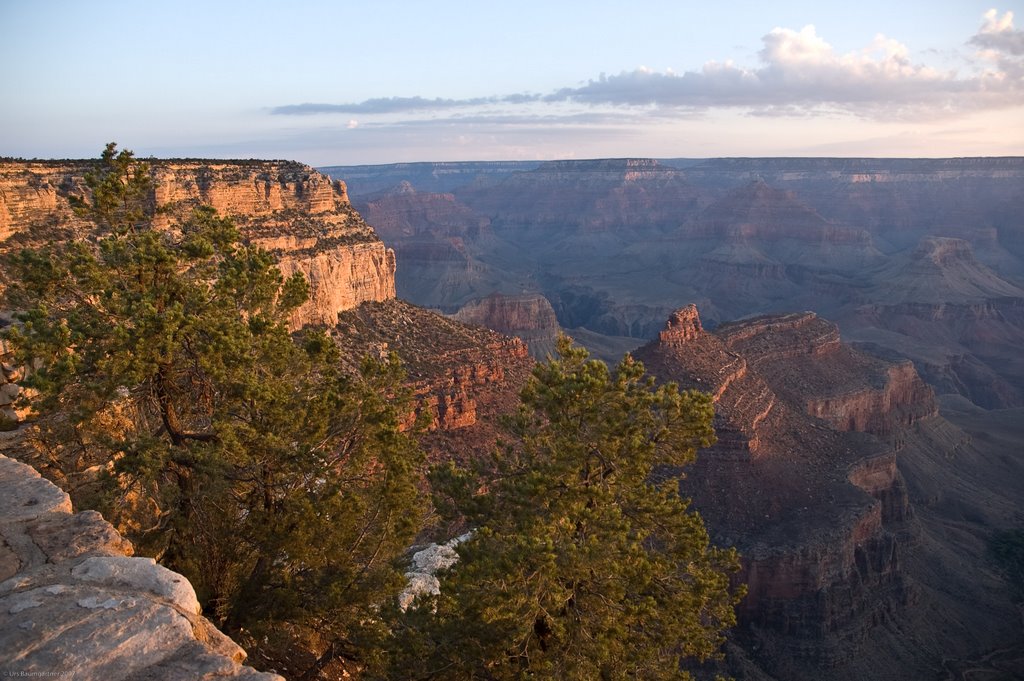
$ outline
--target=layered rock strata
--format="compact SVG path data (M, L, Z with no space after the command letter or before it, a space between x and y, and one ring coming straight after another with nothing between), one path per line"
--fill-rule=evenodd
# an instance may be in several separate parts
M915 595L906 579L901 541L909 514L906 487L896 467L895 448L861 432L839 432L809 413L814 392L776 379L784 372L797 373L793 364L817 365L821 384L831 374L835 380L827 388L842 395L849 391L842 377L856 374L856 368L843 365L849 357L832 325L818 323L813 315L790 315L744 323L711 334L703 329L695 306L676 311L657 340L636 351L636 356L660 379L709 392L715 400L718 443L702 453L681 484L685 493L693 498L716 542L737 547L744 559L741 580L748 584L748 596L739 604L740 637L749 648L770 649L773 653L760 663L767 668L780 659L801 660L821 670L843 664L856 654L872 627L892 619ZM780 366L778 373L761 373L765 366Z
M419 192L408 182L403 182L389 191L363 198L356 205L362 215L370 222L383 241L393 248L401 265L396 274L396 290L401 298L426 306L454 310L458 304L472 297L475 289L493 287L495 280L490 268L477 261L471 249L466 246L488 237L490 221L461 203L450 193Z
M394 297L395 252L385 246L351 206L344 183L334 182L305 165L288 162L264 161L149 160L154 185L150 199L157 211L156 225L165 227L185 218L198 205L209 205L235 220L246 239L273 252L285 277L300 270L311 284L311 298L291 319L296 328L305 324L334 325L338 313L366 301L383 301ZM49 162L0 161L0 250L22 244L87 236L90 227L73 213L68 199L88 196L83 174L96 166L89 161Z
M399 292L410 301L449 312L495 291L540 290L552 304L563 328L616 337L652 338L679 300L699 301L707 324L768 312L810 309L839 323L847 340L870 342L909 358L938 393L958 392L986 409L1024 405L1024 362L1021 358L1024 264L1024 157L941 159L851 159L807 158L676 160L613 159L532 164L418 164L344 169L371 186L361 192L363 200L389 202L365 194L408 181L421 190L446 193L446 198L396 191L381 219L396 226L394 244L400 255ZM481 219L490 221L485 230L470 229ZM595 350L602 340L584 334Z
M640 348L635 355L645 363L651 373L661 378L678 382L682 387L695 389L712 394L716 404L715 428L718 440L712 451L717 458L749 460L763 453L764 442L762 432L777 403L776 395L760 376L750 371L746 359L727 348L717 336L704 331L696 307L691 305L672 314L656 341Z
M932 390L926 386L909 360L890 362L868 355L840 342L838 326L809 312L776 316L766 316L723 325L716 329L716 334L730 350L744 356L757 371L791 403L802 404L807 414L825 420L835 430L865 432L885 437L926 417L937 415L937 407ZM784 343L779 342L780 335L786 339Z
M73 513L68 495L38 475L33 469L0 454L0 666L8 676L65 676L88 680L162 679L166 681L223 678L267 681L282 680L280 676L258 672L241 664L246 653L203 617L193 589L186 579L146 558L132 557L132 546L94 511Z
M534 232L557 230L591 233L613 230L649 229L654 226L676 224L679 215L697 205L697 193L687 183L680 172L655 160L630 158L577 161L550 161L530 171L509 174L493 184L469 185L454 194L477 212L490 218L495 228L507 229L516 227Z
M505 336L490 330L465 324L399 300L366 304L341 314L335 333L347 359L354 367L366 356L383 359L393 352L400 358L407 373L407 381L415 393L417 413L429 417L432 453L438 458L449 455L464 461L473 451L493 445L498 414L507 413L514 408L518 393L533 365L525 344L517 338Z
M496 293L479 300L473 301L460 308L452 317L467 324L479 325L509 335L515 336L527 343L532 356L541 359L554 352L555 343L560 329L555 313L549 301L539 293L511 295Z

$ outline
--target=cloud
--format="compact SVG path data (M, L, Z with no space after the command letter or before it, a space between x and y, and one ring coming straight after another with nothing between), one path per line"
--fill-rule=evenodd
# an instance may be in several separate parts
M340 113L369 115L417 112L444 112L451 116L463 110L477 110L478 115L499 117L506 112L485 110L492 106L517 107L526 115L538 116L543 105L580 105L596 109L610 107L622 113L623 107L644 111L650 116L678 116L715 109L737 109L761 116L793 116L835 113L880 120L934 118L972 111L1023 105L1024 97L1024 32L1014 28L1012 11L1000 16L994 8L985 14L981 26L966 43L979 49L969 61L973 69L963 76L954 71L942 71L913 60L906 45L879 33L861 50L840 54L810 24L799 30L776 28L763 36L757 64L749 68L730 62L709 61L698 70L657 72L643 67L613 75L603 75L582 85L560 89L545 95L518 94L460 99L409 97L376 98L349 104L304 104L275 107L271 112L281 115Z
M840 55L809 25L798 31L778 27L763 37L758 68L743 68L732 63L708 62L698 71L656 73L643 68L593 80L580 87L563 89L549 97L548 101L570 101L594 104L688 108L745 107L762 114L823 110L838 111L874 118L931 115L1024 103L1024 89L1016 63L1005 58L997 61L999 69L963 77L911 61L907 46L880 34L862 50ZM989 21L975 38L1013 50L1022 32L1012 29L1012 14L998 19L990 12Z
M353 114L380 114L403 113L418 111L441 111L495 104L521 104L539 100L540 96L522 93L509 95L460 99L435 98L431 99L418 96L410 97L393 97L368 99L362 102L342 104L312 103L279 106L271 109L271 113L275 115Z
M976 35L971 38L969 43L981 48L1004 52L1011 55L1020 56L1024 55L1024 31L1013 28L1013 11L1008 11L1000 18L996 9L990 9L984 16L985 21Z
M1013 28L1013 12L1007 11L1001 18L993 8L984 14L984 22L977 33L967 43L979 48L975 56L978 61L989 66L985 72L985 77L995 87L1015 86L1020 91L1024 82L1024 31Z

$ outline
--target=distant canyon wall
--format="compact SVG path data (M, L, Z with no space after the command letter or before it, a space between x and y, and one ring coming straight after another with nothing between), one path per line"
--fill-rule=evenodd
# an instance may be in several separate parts
M622 336L644 341L657 337L663 320L683 301L696 301L708 326L757 314L805 309L837 321L846 338L913 361L922 378L941 394L957 393L990 410L1024 405L1024 365L1019 350L1024 332L1024 157L937 159L749 158L719 159L603 159L522 164L450 163L330 168L335 177L353 178L353 199L399 255L398 292L411 302L453 313L494 293L541 295L550 303L561 328L580 331L594 351Z

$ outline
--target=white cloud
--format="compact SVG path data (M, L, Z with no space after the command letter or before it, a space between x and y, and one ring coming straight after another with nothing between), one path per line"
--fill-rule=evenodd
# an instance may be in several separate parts
M745 107L760 113L789 113L795 110L840 111L870 118L933 117L951 113L1024 104L1024 88L1019 60L1002 57L991 60L996 67L963 76L913 61L905 44L880 34L861 50L840 54L809 25L798 31L778 27L763 37L758 68L744 68L729 62L708 62L698 71L657 73L644 69L602 77L578 88L564 88L549 99L601 104L694 108ZM998 45L1007 51L1014 49L1021 32L1013 29L1010 13L1001 18L989 12L986 24L972 42L985 35L986 45Z
M412 97L378 98L350 104L304 104L273 108L275 114L353 113L366 115L420 111L446 111L451 115L460 110L533 105L523 115L536 115L538 103L568 103L589 106L635 107L661 117L718 108L745 110L759 115L802 115L825 112L846 114L877 120L934 118L975 111L1024 105L1024 32L1014 28L1012 11L1000 16L995 9L985 13L980 29L966 42L980 49L970 58L972 69L966 74L936 69L913 58L905 44L879 33L860 50L840 54L810 25L798 30L777 27L764 36L756 67L744 67L731 62L709 61L698 70L657 72L645 66L610 76L604 74L580 86L563 88L547 95L524 94L455 99ZM485 110L480 115L499 115Z
M984 14L984 22L976 35L969 42L980 47L1019 56L1024 55L1024 31L1015 29L1013 25L1013 11L1007 11L1001 18L996 9L991 9Z

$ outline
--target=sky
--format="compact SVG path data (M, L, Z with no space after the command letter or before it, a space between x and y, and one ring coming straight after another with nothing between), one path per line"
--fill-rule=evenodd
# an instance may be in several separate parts
M818 156L932 157L1024 155L1024 0L905 0L659 1L321 0L274 1L0 0L0 156L43 158L95 158L109 140L142 156L293 159L317 166L423 161L528 160L617 157Z

